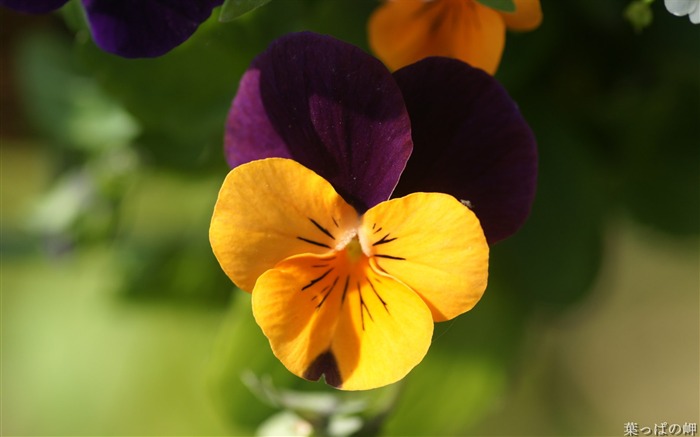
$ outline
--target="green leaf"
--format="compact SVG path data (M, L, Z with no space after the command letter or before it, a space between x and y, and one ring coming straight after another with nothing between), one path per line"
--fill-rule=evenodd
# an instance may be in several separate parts
M509 369L518 368L518 354L525 331L524 324L529 313L527 309L494 283L489 283L487 291L473 310L450 321L436 324L432 344L428 353L421 363L405 378L403 390L396 405L381 431L381 435L442 436L454 436L471 435L470 430L488 414L503 397L511 381Z
M231 21L269 2L271 0L226 0L223 5L219 17L219 21L224 22Z
M653 14L650 3L645 0L638 0L630 3L625 9L623 13L624 17L634 27L636 32L638 33L651 24L653 20Z
M511 13L517 11L513 0L476 0L481 4L488 7L499 11Z
M597 168L590 145L592 141L583 130L568 122L565 116L559 117L545 111L546 104L522 105L537 138L539 151L538 190L531 214L523 227L517 234L493 248L490 267L492 281L503 281L507 293L514 299L524 299L522 305L545 305L550 308L565 308L582 300L589 292L598 272L602 258L604 219L609 210L611 187L604 185L607 181Z
M88 33L84 36L89 38L89 27L81 1L73 0L68 2L65 6L60 9L60 12L68 28L74 32L78 33L83 32Z
M71 54L70 44L51 33L35 32L28 35L19 47L17 60L19 83L24 104L29 118L37 129L54 143L69 149L94 152L118 149L132 142L140 132L140 127L135 119L99 87L96 80L83 74Z

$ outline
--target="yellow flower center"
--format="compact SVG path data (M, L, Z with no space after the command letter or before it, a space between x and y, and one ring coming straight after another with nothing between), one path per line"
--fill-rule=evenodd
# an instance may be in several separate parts
M345 247L348 259L353 263L354 263L361 259L364 255L363 249L356 235Z

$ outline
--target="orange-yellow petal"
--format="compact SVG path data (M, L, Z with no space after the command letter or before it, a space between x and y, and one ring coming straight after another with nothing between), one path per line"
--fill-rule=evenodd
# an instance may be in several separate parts
M372 50L390 69L394 70L417 61L425 57L441 55L448 57L449 43L444 32L437 32L435 24L447 13L444 2L426 2L422 0L395 0L386 2L374 11L368 22L368 32L369 44Z
M505 44L505 25L499 12L475 2L466 2L461 10L461 19L459 25L455 25L453 31L454 45L452 57L462 60L491 74L495 73L499 65Z
M292 160L277 158L269 158L244 164L231 170L226 178L220 191L211 222L209 234L212 249L222 268L235 284L244 290L251 291L260 275L280 261L292 255L311 253L321 254L332 251L348 232L353 233L358 221L357 212L340 197L329 183L317 174Z
M448 320L471 309L483 295L487 284L489 248L478 220L472 211L451 196L439 193L415 193L405 197L384 202L368 210L363 217L359 234L362 245L379 270L405 284L421 296L429 307L435 321Z
M429 56L444 56L460 59L472 65L483 69L493 74L497 68L503 50L505 38L505 27L502 16L496 11L480 4L473 0L437 0L428 2L423 0L392 0L385 3L372 14L368 23L369 43L373 51L392 70L408 65Z
M306 255L289 258L262 275L256 284L252 296L254 317L270 342L273 352L293 374L316 381L323 375L327 383L346 390L363 390L387 385L404 377L426 354L432 337L433 323L430 310L419 296L400 282L380 275L369 267L368 259L361 255L356 259L343 250L333 255Z
M516 8L515 12L510 13L500 12L508 29L518 31L528 31L536 28L542 23L542 12L540 2L540 0L514 0Z

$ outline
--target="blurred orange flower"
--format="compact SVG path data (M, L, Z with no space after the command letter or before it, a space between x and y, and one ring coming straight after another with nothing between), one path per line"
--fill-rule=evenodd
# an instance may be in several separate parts
M500 11L484 5L475 0L388 0L373 13L368 23L369 43L372 50L390 69L395 70L429 56L442 56L460 59L491 74L497 70L505 43L505 29L527 31L538 27L543 19L539 0L514 0L515 11L511 13Z

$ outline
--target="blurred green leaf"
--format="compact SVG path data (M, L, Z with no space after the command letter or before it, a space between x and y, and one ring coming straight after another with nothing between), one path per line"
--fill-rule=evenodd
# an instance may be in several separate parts
M88 24L81 0L70 0L59 10L67 26L72 30L78 34L80 38L90 38L89 24Z
M31 33L23 42L19 49L18 69L24 105L33 123L52 141L70 149L93 152L128 146L139 133L140 129L135 119L102 91L94 79L88 77L78 69L76 60L67 43L59 37L44 33Z
M219 17L219 21L224 22L232 21L240 16L266 4L272 0L226 0L223 5Z
M230 298L232 286L230 281L221 269L213 254L207 237L210 218L221 181L219 177L186 176L176 173L144 168L123 196L120 211L120 225L118 231L118 239L113 246L123 279L122 296L133 301L172 303L191 305L225 306Z
M633 0L628 5L623 12L624 16L630 23L634 27L636 32L640 32L644 29L652 24L653 18L653 13L651 9L651 5L649 0Z
M258 379L252 371L246 371L241 376L243 381L250 390L265 402L274 407L281 407L299 412L304 417L317 415L328 416L335 414L353 414L363 411L366 407L367 403L365 399L349 396L340 391L332 392L299 392L275 387L269 378Z
M219 309L183 306L136 305L114 297L122 281L110 245L100 245L74 252L58 259L29 257L3 265L2 357L3 379L2 397L3 409L2 435L245 435L239 428L227 426L216 415L203 387L203 369L213 342L213 336L221 322L222 313Z
M40 129L58 160L56 167L66 167L42 196L35 200L33 210L27 219L27 228L44 239L52 246L56 241L61 250L80 241L94 241L110 236L115 228L118 204L125 188L140 163L130 147L140 130L134 118L102 91L94 79L84 74L69 48L69 44L58 35L32 31L19 47L17 69L20 73L23 102L31 121Z
M271 416L262 423L256 431L256 435L260 437L277 437L281 436L298 437L305 437L314 435L312 425L294 413L290 411L285 410Z
M53 185L51 189L37 200L33 212L28 219L27 226L35 232L50 235L57 235L69 233L81 215L85 213L91 200L95 197L94 186L84 172L74 171L65 174Z
M497 281L504 281L512 298L522 301L526 305L568 306L579 301L585 296L596 277L602 258L603 225L613 194L604 192L605 175L597 174L593 159L585 135L552 114L541 108L531 111L531 122L537 133L539 152L538 190L531 214L523 228L515 235L507 240L492 247L491 260L491 279Z
M611 143L617 146L617 164L614 175L620 187L619 198L621 204L641 222L675 235L697 235L700 231L700 185L698 181L698 164L700 160L700 149L696 140L698 135L697 121L700 117L700 82L697 74L700 70L700 56L688 58L678 53L662 63L650 62L646 65L640 65L641 70L634 79L628 79L611 94L600 116L607 122Z
M512 13L516 11L516 7L513 0L476 0L480 3L488 7L499 11Z
M373 10L380 4L375 0L333 1L315 0L308 16L308 28L314 32L331 35L344 41L348 42L364 49L370 53L367 42L367 30L366 23Z
M491 282L479 303L469 312L449 321L436 324L432 344L425 358L404 380L404 389L397 401L397 405L387 420L381 435L469 435L469 430L494 408L507 389L520 360L520 346L525 334L524 324L529 315L528 310L496 283Z
M222 412L224 417L239 428L243 427L248 429L251 436L259 424L275 413L276 409L258 400L252 392L247 388L242 379L244 372L252 371L260 375L267 375L275 384L289 389L293 388L300 379L288 371L274 356L264 335L254 321L249 293L235 289L229 311L225 318L211 357L209 373L210 388L216 405Z
M292 435L320 435L336 437L346 437L360 430L363 425L363 420L356 415L367 409L369 393L346 393L341 391L329 392L304 392L282 389L277 389L268 378L259 379L251 372L246 372L242 375L243 381L247 387L263 401L274 407L283 408L282 412L273 416L264 422L258 430L258 435L289 435L287 434L267 434L277 432L273 428L282 427L293 430Z

